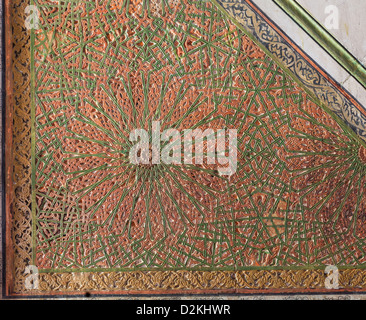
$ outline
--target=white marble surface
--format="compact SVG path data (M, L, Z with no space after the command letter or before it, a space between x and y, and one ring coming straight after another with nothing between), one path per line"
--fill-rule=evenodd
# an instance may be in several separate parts
M332 77L354 96L366 109L366 90L340 65L323 49L304 31L279 7L272 0L252 0L266 14L302 49L315 61L327 71L330 75ZM361 33L366 34L365 29L358 29L357 19L353 19L349 16L348 26L352 26L349 30L359 30L354 32L357 34ZM343 2L351 3L352 2L364 2L366 7L366 0L348 0ZM301 0L304 1L312 1L321 3L329 0ZM358 13L360 17L365 11Z

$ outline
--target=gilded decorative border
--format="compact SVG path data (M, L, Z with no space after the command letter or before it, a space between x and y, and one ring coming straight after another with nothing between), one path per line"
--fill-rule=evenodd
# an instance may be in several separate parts
M256 11L254 6L250 0L211 0L226 11L230 17L239 23L244 29L248 33L253 37L283 66L292 72L310 92L342 119L346 123L366 142L366 110L361 106L332 79L327 75L322 74L320 69L315 68L310 58L306 59L303 52L300 54L300 49L296 50L295 45L291 43L272 26L263 17L260 13Z
M12 121L7 123L7 131L12 133L10 139L8 134L6 151L14 151L11 159L7 159L7 167L12 169L6 174L13 184L14 195L7 198L6 206L7 210L7 239L6 283L5 296L75 294L79 295L85 292L104 294L177 294L194 293L198 294L209 293L250 293L321 292L330 292L325 290L325 273L321 270L287 270L219 271L151 271L76 273L40 273L39 290L26 290L24 284L27 276L24 271L30 263L32 251L31 232L31 179L30 152L31 120L30 97L30 33L24 31L25 11L28 1L11 0L7 4L12 16L7 18L12 32L13 44L11 53L8 57L13 77L12 103L7 105L7 113ZM340 291L360 291L366 288L366 270L341 270L340 275ZM263 22L259 23L253 11L246 10L247 20L257 21L253 26L252 32L269 29ZM346 100L332 88L323 99L332 97L340 104ZM301 81L305 81L307 76L314 75L305 69L298 67L293 62L288 64L294 70L300 70L305 78ZM273 42L271 48L279 51L289 49ZM314 89L321 94L323 86L312 84ZM295 55L289 53L288 60L294 59ZM324 87L324 79L317 78ZM262 37L270 33L260 32Z
M319 270L284 270L280 271L255 270L251 271L239 271L235 272L227 271L166 271L146 272L136 271L132 272L66 273L40 274L39 289L28 292L33 295L76 294L80 295L84 293L99 294L160 294L209 293L251 293L312 292L336 293L336 290L326 290L325 285L326 274ZM344 270L340 272L339 284L341 292L354 292L363 291L366 281L366 270Z

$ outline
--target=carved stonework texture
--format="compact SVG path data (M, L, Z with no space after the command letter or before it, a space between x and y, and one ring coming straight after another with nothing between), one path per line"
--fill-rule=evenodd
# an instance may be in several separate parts
M12 91L7 107L6 149L7 192L5 197L6 219L6 296L102 294L134 294L281 293L328 292L325 268L330 265L339 269L339 290L359 292L365 290L366 264L366 150L364 140L364 116L356 101L307 60L269 24L249 1L224 1L216 2L189 0L65 1L33 0L39 20L37 26L26 31L26 1L14 0L8 4L7 22L11 40L7 62L13 78L7 89ZM209 162L209 141L202 142L205 162L199 162L197 143L190 164L185 161L185 148L178 149L178 161L170 163L153 161L155 151L149 147L146 163L131 162L132 137L136 129L152 134L157 122L162 132L169 129L182 134L192 129L204 132L236 131L236 168L231 174L223 174L219 152L215 162ZM223 156L230 154L231 141L223 141Z

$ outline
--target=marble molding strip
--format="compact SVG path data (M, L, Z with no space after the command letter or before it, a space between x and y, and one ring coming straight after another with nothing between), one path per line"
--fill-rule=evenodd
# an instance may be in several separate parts
M318 22L295 0L272 0L285 12L327 52L361 84L366 89L366 70L360 62L345 48Z

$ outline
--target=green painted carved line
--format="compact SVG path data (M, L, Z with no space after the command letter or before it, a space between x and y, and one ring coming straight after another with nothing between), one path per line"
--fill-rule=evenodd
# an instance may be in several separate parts
M366 89L366 70L360 62L345 48L317 21L295 0L272 0L287 14L305 31L326 51L362 85Z

